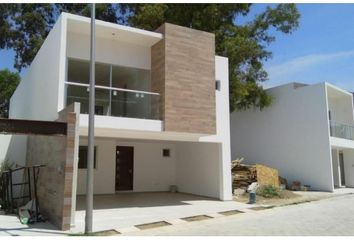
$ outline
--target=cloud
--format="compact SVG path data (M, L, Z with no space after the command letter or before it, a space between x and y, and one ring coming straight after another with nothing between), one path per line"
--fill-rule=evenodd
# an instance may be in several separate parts
M350 51L345 51L326 54L314 54L298 57L291 60L278 65L267 67L267 71L270 77L270 80L277 79L288 76L292 74L297 73L321 63L326 62L332 61L343 58L350 57L354 56L354 50Z

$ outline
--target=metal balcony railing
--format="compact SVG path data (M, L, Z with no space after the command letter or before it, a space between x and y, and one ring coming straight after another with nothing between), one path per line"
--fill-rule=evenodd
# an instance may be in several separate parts
M341 138L350 140L354 140L354 126L340 123L332 121L330 121L330 135L333 137Z

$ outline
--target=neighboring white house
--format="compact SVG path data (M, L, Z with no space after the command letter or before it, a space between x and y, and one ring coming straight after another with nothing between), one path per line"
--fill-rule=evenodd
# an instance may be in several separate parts
M295 83L291 83L268 89L268 94L274 96L274 103L269 107L261 111L255 109L231 113L231 138L232 158L243 156L248 163L262 163L278 169L281 176L286 178L290 184L295 180L299 180L304 185L309 185L316 190L333 191L335 187L354 187L354 133L353 100L352 94L328 83L322 83L310 85Z
M147 31L96 20L96 99L95 134L96 156L94 174L94 194L112 194L118 191L142 192L147 191L169 191L171 185L177 185L178 191L227 200L232 200L231 185L229 119L228 58L215 56L213 34L169 24L165 24L155 32ZM26 73L11 99L10 106L10 118L53 121L58 118L58 112L75 101L81 104L81 112L79 120L80 135L79 162L74 169L73 194L85 194L87 130L88 126L89 40L90 19L72 14L62 13ZM25 163L26 144L21 135L22 146L16 148L18 163ZM9 151L3 155L10 159L14 151ZM124 160L125 164L119 165Z

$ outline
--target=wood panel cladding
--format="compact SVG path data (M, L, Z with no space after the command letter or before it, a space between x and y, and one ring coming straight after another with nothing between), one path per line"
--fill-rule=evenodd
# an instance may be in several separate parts
M166 23L156 30L156 31L164 34L164 38L153 46L151 50L151 68L152 90L161 94L161 100L160 109L161 117L164 122L164 131L196 133L205 135L216 134L216 117L215 94L215 39L214 34Z

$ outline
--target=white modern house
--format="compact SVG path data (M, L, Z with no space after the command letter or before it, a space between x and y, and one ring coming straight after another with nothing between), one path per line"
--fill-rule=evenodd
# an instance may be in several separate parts
M94 194L114 194L118 192L146 192L169 191L171 186L176 186L178 191L225 200L231 200L230 141L229 119L228 58L215 56L214 35L209 33L166 23L154 32L119 25L96 20L96 93ZM75 210L75 195L85 194L88 120L89 49L90 19L72 14L62 13L38 53L11 99L10 108L10 118L55 121L58 117L58 113L73 103L80 103L79 125L79 144L75 145L78 160L73 164L72 195L72 214ZM24 164L26 160L26 137L21 136L21 147L16 148L18 162ZM64 221L70 221L70 214L66 213ZM75 223L71 214L71 224ZM14 153L9 151L8 156Z
M262 111L254 109L231 113L231 145L233 158L244 156L247 163L263 163L278 169L281 176L287 178L288 182L299 180L304 185L310 185L313 190L333 191L337 187L354 187L354 133L353 100L352 94L328 83L322 83L311 85L296 83L290 83L268 89L267 92L274 97L274 103Z

